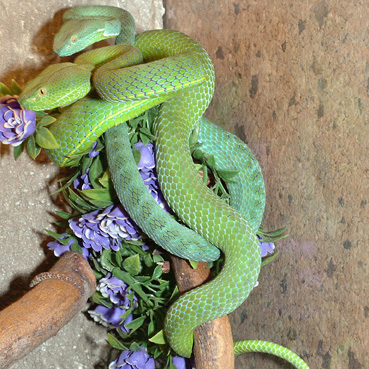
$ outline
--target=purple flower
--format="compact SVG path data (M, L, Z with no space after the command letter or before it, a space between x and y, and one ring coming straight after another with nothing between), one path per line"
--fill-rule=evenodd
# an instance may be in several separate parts
M138 167L139 171L144 183L155 200L163 209L169 213L173 214L173 213L163 196L160 188L155 167L155 155L154 146L150 142L145 145L141 142L137 142L135 145L136 150L140 151L141 155L140 162L138 163Z
M175 365L176 369L189 369L194 368L194 360L192 359L187 359L183 357L179 356L174 356L172 359L172 363ZM168 367L169 369L169 366Z
M98 154L99 156L100 151L97 151L95 150L98 143L98 141L95 141L93 145L91 150L88 155L91 158L93 158L97 156Z
M61 238L65 240L68 239L68 245L65 245L61 243L61 242L57 240L49 242L47 245L52 252L53 250L55 257L59 257L65 253L66 252L71 250L71 245L76 241L70 234L64 233ZM89 252L87 249L80 245L82 250L82 254L85 259L89 259Z
M155 363L153 358L147 353L145 348L143 346L141 351L136 351L126 350L122 352L118 358L109 365L109 369L155 369Z
M138 170L148 171L154 168L155 166L155 161L154 146L149 141L145 146L142 142L138 142L134 145L136 150L140 151L141 155L140 161L138 165Z
M112 205L103 210L97 210L83 215L79 218L74 218L69 220L69 224L75 235L83 240L83 246L87 248L91 248L97 252L101 252L104 249L110 249L117 251L120 247L122 238L129 240L137 240L140 236L141 231L130 218L128 214L120 204L118 205Z
M260 241L261 255L261 257L264 257L268 255L269 254L273 254L274 252L275 247L274 243L268 242L264 242Z
M102 305L98 305L95 310L89 311L90 314L95 321L98 322L107 327L111 327L120 328L124 333L128 333L129 329L124 326L130 323L133 319L132 314L127 317L123 322L121 318L127 310L122 308L116 307L107 307Z
M97 288L101 293L104 297L109 298L112 303L120 307L127 309L132 305L131 301L128 299L127 294L131 293L131 291L126 283L120 279L110 275L112 273L108 273L104 278L100 279ZM133 303L135 306L137 302L137 298L135 295L133 298Z
M34 133L36 128L36 113L33 111L25 109L19 104L16 96L12 96L6 95L0 99L0 141L4 144L9 144L13 146L19 146L26 138Z
M90 182L89 175L89 168L87 168L86 172L83 174L78 175L75 179L73 183L75 189L84 190L88 190L93 188Z

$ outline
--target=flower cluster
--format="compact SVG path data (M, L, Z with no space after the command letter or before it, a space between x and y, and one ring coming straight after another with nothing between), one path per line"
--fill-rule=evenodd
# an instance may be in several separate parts
M120 328L124 333L128 333L129 329L125 326L133 321L133 317L131 313L123 322L122 317L126 311L125 309L113 306L114 307L107 307L102 305L98 305L95 310L89 311L90 315L92 316L95 321L107 327L111 327Z
M100 291L103 297L110 301L113 305L110 307L99 305L93 311L89 311L90 315L97 321L106 326L110 326L121 329L124 333L128 333L129 329L125 326L128 324L134 319L131 313L122 321L122 317L131 307L132 311L137 305L137 296L131 291L126 283L120 279L115 277L108 273L104 278L100 279L97 287L97 291Z
M141 347L141 351L136 351L126 350L122 352L118 358L109 365L109 369L155 369L155 363L153 358L149 355L144 347Z
M13 146L18 146L28 137L34 133L36 129L36 113L30 110L24 109L19 103L16 96L7 95L0 98L0 141L4 144L9 144Z
M69 225L70 227L78 238L82 239L83 245L87 249L92 248L95 252L100 252L104 249L111 249L116 251L120 248L122 239L131 240L135 240L139 239L141 232L138 226L132 221L127 213L120 204L118 205L112 205L103 210L97 210L84 214L80 217L69 220Z

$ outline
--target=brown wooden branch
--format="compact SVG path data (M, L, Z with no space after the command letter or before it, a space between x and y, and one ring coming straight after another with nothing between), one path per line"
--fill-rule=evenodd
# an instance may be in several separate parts
M0 312L0 369L6 368L30 352L42 343L56 334L65 325L84 307L87 300L93 293L96 287L96 281L93 273L86 260L79 253L71 251L64 254L51 269L48 273L42 273L35 277L33 283L34 287L22 298Z
M194 352L196 364L196 369L234 369L234 357L233 342L230 324L227 316L226 316L204 324L197 328L194 333ZM174 256L172 256L172 263L174 270L176 279L180 292L184 292L189 290L202 284L210 278L210 270L206 268L206 263L199 263L197 268L193 269L187 261Z

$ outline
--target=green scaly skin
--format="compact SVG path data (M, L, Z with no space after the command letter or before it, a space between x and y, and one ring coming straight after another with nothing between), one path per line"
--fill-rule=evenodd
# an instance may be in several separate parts
M201 324L230 313L245 301L257 281L261 265L260 247L255 232L247 221L238 212L216 196L200 179L192 161L188 144L190 134L207 107L212 97L214 86L214 72L212 64L206 52L193 40L179 33L151 31L138 36L135 44L143 53L144 61L150 61L181 54L189 55L202 66L201 75L196 86L179 92L171 99L162 104L155 125L158 176L162 191L170 206L183 221L222 251L225 255L225 263L221 272L214 280L181 296L170 308L166 316L164 332L171 347L181 356L190 357L192 352L194 329ZM187 73L197 75L199 71L189 69Z
M163 30L147 32L137 37L135 46L141 51L145 62L155 62L148 65L133 67L131 82L139 84L125 90L117 83L121 74L112 70L105 80L103 75L101 87L95 87L103 98L113 101L125 101L129 99L157 99L169 94L170 98L162 104L156 126L159 178L164 193L170 205L186 223L220 248L226 254L226 261L223 270L215 280L182 296L169 310L165 324L165 334L172 348L179 354L187 357L191 355L194 328L200 324L231 312L245 300L256 282L260 268L260 250L254 229L260 224L263 207L260 214L249 211L250 223L234 209L215 196L200 180L192 163L188 146L189 136L194 126L210 102L214 85L213 69L208 55L197 43L181 33ZM279 346L271 343L266 344L259 341L252 341L254 346L253 351L269 352L278 355ZM296 361L296 368L307 368L306 364ZM70 144L72 148L80 142L76 140ZM159 78L165 74L164 80Z
M237 355L249 352L256 352L272 354L281 358L287 361L293 365L297 368L302 369L309 369L308 365L299 357L295 353L288 349L284 347L274 343L266 341L252 340L246 340L244 341L238 341L234 343L234 347L235 355Z

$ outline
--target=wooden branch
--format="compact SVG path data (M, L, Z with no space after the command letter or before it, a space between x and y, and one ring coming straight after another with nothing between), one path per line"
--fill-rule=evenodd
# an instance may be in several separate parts
M196 369L234 369L234 357L233 342L230 324L227 316L226 316L204 324L197 328L194 333L194 352L196 364ZM210 276L210 270L206 268L206 263L199 263L197 268L193 269L187 261L174 256L172 256L172 263L174 270L176 279L180 292L184 292L200 285L209 280Z
M96 287L96 281L93 273L86 260L79 253L71 251L64 254L51 269L50 272L42 273L35 277L33 283L34 287L22 298L0 312L0 369L6 368L30 352L49 338L53 336L65 325L84 307L87 300L93 293Z

